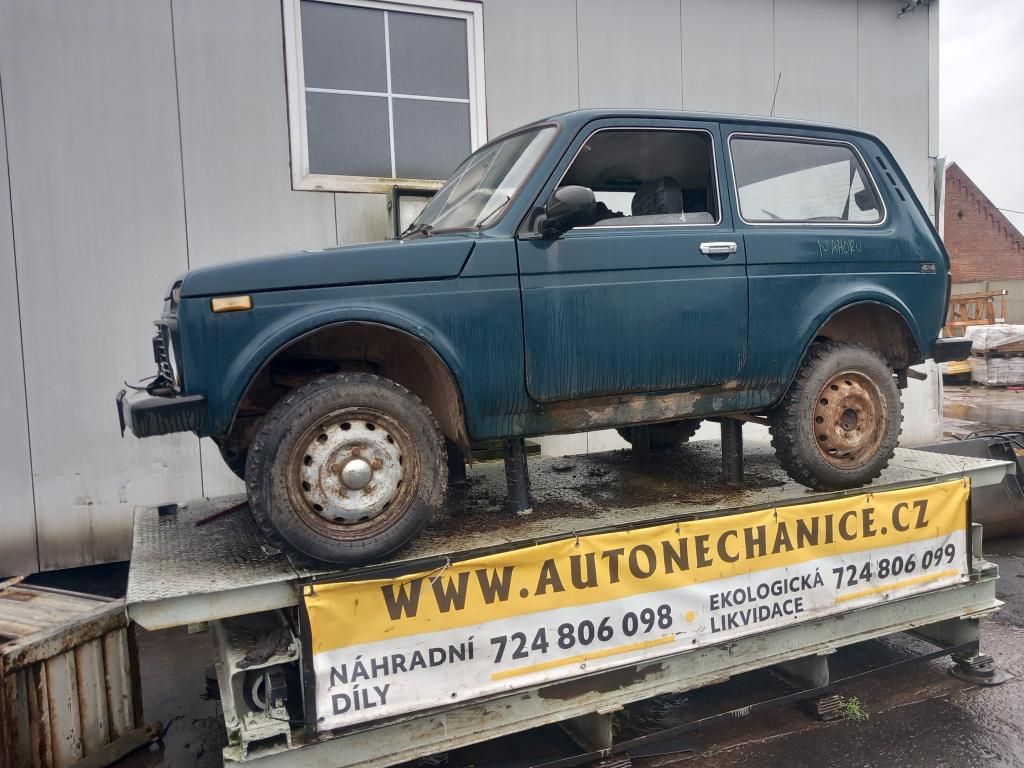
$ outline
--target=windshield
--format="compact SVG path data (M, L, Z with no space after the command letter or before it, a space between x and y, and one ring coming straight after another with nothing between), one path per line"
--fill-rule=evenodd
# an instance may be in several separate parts
M409 228L407 232L483 227L494 221L525 180L535 163L546 148L555 130L552 125L515 134L485 146L465 160L457 169Z

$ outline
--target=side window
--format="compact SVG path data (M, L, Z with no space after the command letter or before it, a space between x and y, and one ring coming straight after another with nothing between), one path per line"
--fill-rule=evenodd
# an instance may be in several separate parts
M711 136L706 131L686 130L601 129L592 134L580 149L559 185L579 185L592 189L598 202L598 212L588 226L649 226L691 224L715 224L720 218Z
M876 223L882 220L882 208L877 194L857 155L846 145L820 142L764 138L733 137L730 141L733 172L736 182L740 212L743 219L751 223L798 222Z

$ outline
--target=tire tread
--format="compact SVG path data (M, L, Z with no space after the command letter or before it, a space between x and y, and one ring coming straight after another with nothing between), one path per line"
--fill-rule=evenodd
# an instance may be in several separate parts
M792 479L814 490L835 490L837 486L824 480L799 448L798 431L807 427L798 411L801 402L808 392L809 381L822 361L830 355L845 349L855 349L877 356L876 352L861 344L825 341L816 343L810 349L787 393L780 402L768 415L771 435L771 444L780 463ZM878 478L888 466L893 454L891 449L882 462L878 464L854 485L841 485L845 488L868 483ZM898 419L896 441L902 433L903 409L902 398L898 396L895 400ZM811 396L818 396L816 391Z
M418 396L394 381L377 375L358 372L345 372L317 377L291 390L268 411L255 435L248 452L245 474L249 510L262 535L275 548L296 553L296 548L288 543L276 528L270 516L271 505L267 498L269 482L265 473L268 456L267 444L272 434L284 422L293 416L293 408L304 400L328 387L343 385L370 384L388 387L420 409L428 419L436 445L431 453L434 457L436 475L439 481L434 494L436 502L442 496L447 484L447 465L442 433L435 417ZM396 550L417 536L430 518L426 515L418 526ZM314 561L320 560L307 553L299 552L304 557Z

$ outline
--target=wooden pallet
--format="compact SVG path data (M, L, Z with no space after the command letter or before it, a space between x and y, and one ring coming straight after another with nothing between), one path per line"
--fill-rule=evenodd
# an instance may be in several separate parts
M994 349L982 350L972 350L971 356L981 358L1006 358L1024 356L1024 341L1012 344L1004 345Z
M947 314L947 321L943 329L945 337L963 337L967 327L981 325L991 325L1005 322L1007 307L1007 289L997 291L975 292L950 296ZM1000 307L997 312L995 305L996 299L1000 299Z

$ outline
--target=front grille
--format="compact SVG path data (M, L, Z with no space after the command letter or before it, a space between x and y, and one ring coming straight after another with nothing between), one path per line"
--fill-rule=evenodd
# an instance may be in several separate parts
M170 339L170 332L168 326L164 323L157 323L157 332L153 339L154 358L157 365L159 374L165 379L176 386L174 370L171 364L170 356L172 353Z

